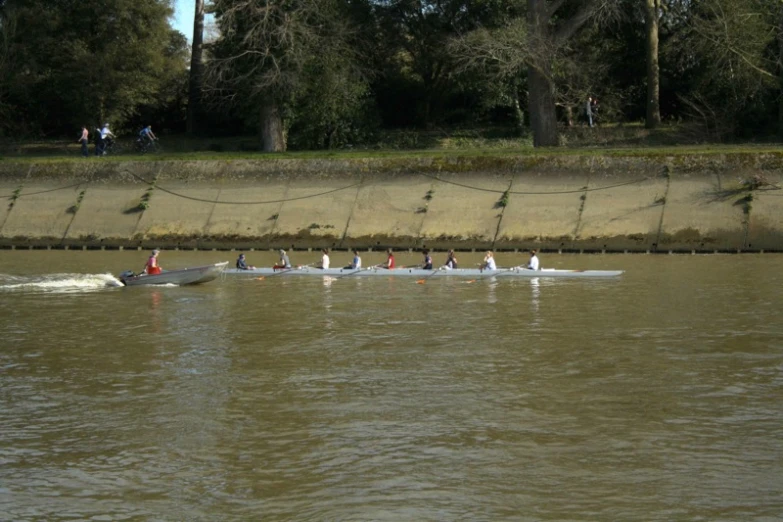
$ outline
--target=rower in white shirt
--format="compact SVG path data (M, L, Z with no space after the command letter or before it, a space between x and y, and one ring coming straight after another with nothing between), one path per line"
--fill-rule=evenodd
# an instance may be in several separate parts
M329 254L328 256L329 250L325 247L322 251L322 257L321 264L320 268L325 269L329 269L330 265L330 259Z
M528 263L524 268L532 270L540 270L540 265L539 260L537 256L537 251L533 249L534 250L530 250L530 259Z
M481 270L497 270L496 261L495 263L494 255L492 251L487 251L484 259L481 265Z

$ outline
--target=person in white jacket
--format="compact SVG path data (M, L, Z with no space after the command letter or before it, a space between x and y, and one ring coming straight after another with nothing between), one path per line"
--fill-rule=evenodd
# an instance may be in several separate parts
M327 248L323 248L325 249L322 249L322 256L321 263L319 268L324 269L329 269L330 265L330 259L329 254L328 256L329 251Z
M488 250L481 265L481 270L497 270L497 266L494 257L494 253Z
M530 250L530 258L528 264L524 268L532 270L540 270L540 264L539 260L537 256L537 250Z
M585 105L585 115L587 120L590 127L594 127L593 116L593 101L592 97L588 97L588 99Z

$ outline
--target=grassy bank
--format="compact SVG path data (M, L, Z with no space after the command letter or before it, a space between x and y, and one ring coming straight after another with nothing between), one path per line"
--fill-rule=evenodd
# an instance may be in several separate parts
M704 154L778 153L783 149L780 143L707 143L692 129L679 125L665 125L653 131L645 129L640 125L608 125L595 128L580 126L564 129L561 135L563 146L556 148L533 148L530 136L514 136L509 129L417 130L403 130L383 133L373 145L326 151L291 151L284 153L267 154L259 152L257 138L250 136L218 138L196 138L180 135L162 136L160 141L164 149L162 153L141 155L130 152L99 158L91 156L90 160L109 161L210 160L252 159L306 159L419 158L453 156L471 157L521 155L542 156L646 156ZM54 140L0 142L0 153L5 160L37 161L85 161L80 154L80 145L74 141ZM125 151L132 151L133 138L121 138L117 141Z
M391 150L364 150L270 154L247 151L188 151L138 157L130 155L87 159L71 156L21 156L0 161L0 193L8 203L0 207L0 246L163 246L175 248L249 248L471 248L618 251L685 251L694 252L783 250L781 180L783 148L774 146L663 145L654 147L607 147L542 149L483 148Z

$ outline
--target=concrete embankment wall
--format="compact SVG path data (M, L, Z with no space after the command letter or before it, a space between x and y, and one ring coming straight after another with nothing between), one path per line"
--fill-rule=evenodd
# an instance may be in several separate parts
M653 156L525 156L447 157L316 160L288 159L111 162L92 157L82 162L0 162L0 233L0 247L69 247L290 248L470 248L618 251L783 251L783 153L712 155Z

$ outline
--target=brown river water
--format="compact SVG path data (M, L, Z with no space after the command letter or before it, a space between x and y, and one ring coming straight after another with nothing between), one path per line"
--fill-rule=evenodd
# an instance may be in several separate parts
M111 274L144 266L145 251L0 251L0 520L458 521L539 520L634 521L783 521L783 255L541 255L543 267L627 270L620 278L587 280L435 279L419 284L408 278L227 277L193 287L121 287ZM237 252L162 252L164 269L235 260ZM272 252L249 252L248 262L268 266L275 260ZM500 266L523 262L523 254L499 253ZM316 253L293 252L293 263L315 262ZM463 267L479 261L480 254L460 253ZM418 262L420 256L406 253L398 257L399 264ZM336 252L333 265L348 263L348 252ZM365 265L383 260L381 253L366 253Z

